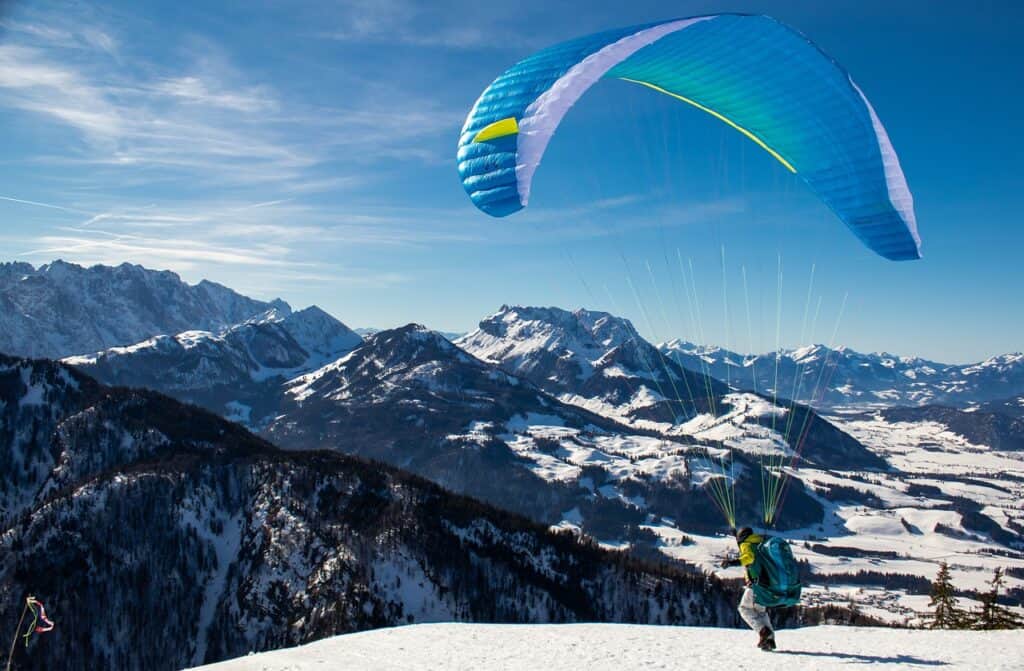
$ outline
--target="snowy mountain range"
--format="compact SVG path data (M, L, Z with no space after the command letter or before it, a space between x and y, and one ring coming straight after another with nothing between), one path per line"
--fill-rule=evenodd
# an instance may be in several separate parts
M386 467L325 452L286 452L207 412L149 391L106 388L67 365L0 356L0 620L15 623L25 593L42 594L59 630L31 647L16 646L16 668L172 669L315 640L329 635L399 624L438 621L566 622L599 620L660 624L735 624L734 589L698 573L631 560L442 489L426 481Z
M424 476L456 492L473 496L548 524L578 527L599 538L618 545L628 541L653 547L659 539L643 525L662 524L675 528L671 519L684 514L692 528L710 530L722 524L701 485L707 477L720 477L709 457L708 445L631 429L612 419L555 399L529 382L465 353L443 337L418 325L378 333L335 363L290 382L277 417L262 435L288 449L331 449L383 461ZM822 510L796 486L792 495L788 525L819 518ZM739 456L733 476L746 483L757 472L757 464ZM752 515L755 501L741 497L738 508Z
M752 435L761 453L795 453L783 435L757 423L767 404L751 395L730 396L722 385L716 385L715 413L690 411L689 423L680 426L643 420L636 426L626 410L600 415L601 405L569 402L579 395L551 396L559 388L542 389L496 364L473 357L441 335L415 325L377 333L347 354L348 341L335 362L283 382L282 375L252 377L235 352L252 350L231 345L233 339L252 332L252 322L228 331L223 339L186 333L96 355L65 359L107 383L147 386L247 423L287 449L329 449L383 461L429 478L455 491L474 496L546 523L573 525L612 543L655 544L659 539L641 525L685 514L690 529L712 530L722 523L701 485L709 478L727 477L710 457ZM807 428L801 446L808 463L847 468L883 468L885 462L831 425L799 408L794 411ZM626 361L642 352L663 367L662 373L705 386L712 382L682 371L636 335L630 322L605 315L598 320L610 328L633 333L635 350L608 341L604 362ZM755 518L758 499L750 494L761 467L755 455L739 450L731 460L729 477L739 483L738 513ZM668 401L656 398L656 380L606 376L639 417L655 414L635 399L645 397L667 409ZM821 518L821 505L806 496L798 482L788 498L784 526L798 526ZM606 391L595 374L586 393Z
M137 265L123 264L116 267L98 265L87 268L59 260L36 268L26 263L0 263L0 353L32 357L59 358L138 342L159 334L173 334L189 330L217 330L236 324L273 308L284 314L290 312L289 305L279 300L267 303L251 299L213 282L203 281L194 286L186 284L174 272L149 270Z
M756 390L764 394L796 399L818 408L873 408L903 406L938 405L966 408L992 402L1008 402L1015 397L1019 409L1019 400L1024 394L1024 354L1016 353L996 356L977 363L961 365L939 363L915 357L901 357L885 353L863 354L847 348L834 348L818 345L780 351L776 378L776 356L772 353L757 355L744 355L717 347L696 345L682 340L673 340L659 346L663 352L686 369L703 372L736 388Z
M610 547L630 547L649 556L666 555L715 571L716 557L729 550L730 542L718 534L724 523L708 492L714 480L734 485L740 519L758 520L761 469L765 455L793 455L784 420L800 407L728 389L695 373L686 374L635 335L629 322L605 314L516 307L505 308L455 344L417 324L378 333L325 366L281 383L263 435L288 450L332 450L382 461L559 529L580 529ZM917 617L936 567L935 557L957 556L955 574L966 599L983 586L992 567L1000 564L1012 570L1010 589L1024 590L1024 521L1020 514L1024 477L1019 476L1024 453L1014 449L1016 424L986 419L986 413L917 407L831 414L826 420L809 413L807 425L821 427L804 439L779 524L798 542L797 555L810 567L808 602L837 608L852 598L874 617L897 621ZM667 383L669 375L712 387L712 401L694 399L697 412L658 394L656 382ZM731 453L728 472L715 458ZM650 369L638 363L645 352Z
M841 606L852 598L873 616L897 622L916 617L940 557L955 557L954 578L969 600L996 565L1007 567L1009 587L1024 595L1024 460L1013 356L960 372L971 384L928 382L934 388L982 388L988 378L1001 380L997 399L953 408L932 404L890 405L881 391L910 378L900 365L923 377L942 364L902 361L812 347L780 357L779 398L761 378L764 358L744 368L742 357L706 347L687 355L683 343L660 349L643 340L627 320L595 311L506 306L455 341L415 324L362 338L316 307L296 313L270 307L223 326L154 333L98 351L61 352L74 366L108 384L152 388L241 423L290 452L328 450L384 462L549 526L588 533L605 545L683 560L711 571L732 544L720 535L725 525L711 492L732 489L740 521L760 520L762 482L786 472L790 477L779 526L796 541L797 556L808 564L811 604ZM786 399L817 400L799 382L815 370L827 382L832 360L843 361L871 391L835 387L834 404L819 403L826 416ZM2 494L12 501L34 491L31 487ZM751 369L749 388L737 372ZM714 368L716 357L735 363Z

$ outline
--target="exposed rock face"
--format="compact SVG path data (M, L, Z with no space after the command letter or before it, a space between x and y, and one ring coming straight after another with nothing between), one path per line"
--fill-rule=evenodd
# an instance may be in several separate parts
M150 270L126 263L116 267L98 265L87 268L58 260L37 269L26 263L0 263L0 352L19 356L57 358L97 351L114 346L136 343L156 335L177 333L189 330L217 330L240 322L273 308L285 314L291 310L283 301L263 302L250 299L216 283L205 281L193 286L185 283L174 272Z

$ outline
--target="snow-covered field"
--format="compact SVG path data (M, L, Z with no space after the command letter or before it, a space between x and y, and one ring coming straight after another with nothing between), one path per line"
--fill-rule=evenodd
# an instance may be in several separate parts
M798 558L807 561L817 576L804 591L805 603L843 605L852 599L863 613L889 622L914 624L925 609L929 598L887 585L849 583L842 577L861 572L915 576L932 580L943 560L949 563L954 583L960 589L985 591L995 568L1024 570L1024 557L999 552L1003 549L986 535L964 526L961 513L951 509L947 496L960 496L981 504L983 512L1000 523L1023 520L1024 483L1003 474L1024 474L1024 453L999 451L972 444L936 422L887 422L878 418L833 416L828 419L894 465L891 472L861 474L857 480L844 473L804 467L794 473L814 492L837 485L875 496L878 503L871 505L830 500L819 494L814 494L828 511L824 524L786 533ZM660 537L662 552L716 573L720 556L735 548L730 538L699 535L684 529L693 544L680 543L680 531L666 525L646 527ZM1007 588L1024 588L1024 580L1010 575L1005 580ZM931 486L943 496L912 490L913 485ZM963 597L961 607L978 607L975 600ZM738 577L738 571L721 573L726 577ZM824 585L821 576L836 576ZM951 533L938 533L939 528L949 529Z
M938 422L893 422L865 414L829 416L829 420L894 466L885 472L834 471L804 466L793 471L827 512L822 523L784 533L794 544L794 552L815 574L804 591L806 604L844 606L852 600L864 614L895 624L919 622L928 600L920 586L910 591L905 584L889 584L884 575L900 575L932 580L942 562L948 562L957 589L985 592L995 568L1024 571L1024 558L964 522L962 511L955 510L950 497L961 497L979 505L982 512L1001 526L1023 522L1024 481L1009 476L1024 473L1024 453L995 450L971 443ZM548 481L570 483L578 481L599 496L646 509L643 497L627 496L625 484L634 479L653 478L661 481L682 475L697 484L722 474L708 458L711 448L684 444L683 437L718 441L750 456L790 451L780 435L757 421L775 411L774 406L750 394L735 393L725 397L734 410L717 418L701 414L674 432L681 439L614 435L566 427L555 417L533 414L513 418L499 435L536 475ZM736 549L731 537L702 535L686 528L677 528L671 519L654 517L643 527L658 536L663 553L716 573L721 556ZM609 479L597 488L582 475L586 466L601 466ZM557 529L581 526L580 510L565 510ZM495 429L475 422L462 433L448 438L472 440L474 432ZM1024 589L1024 580L1017 575L1005 576L1006 589ZM615 538L598 539L607 548L624 548L629 544ZM978 602L964 595L961 606L978 607ZM857 492L861 500L843 500L844 492ZM850 580L857 574L873 574L870 580ZM739 578L738 570L722 575Z
M1019 632L973 632L904 630L825 626L780 631L777 635L779 650L769 654L754 648L755 635L748 630L601 624L539 625L422 624L335 637L300 647L248 656L201 668L211 671L320 671L330 669L357 669L361 671L488 670L583 669L587 671L649 669L707 670L756 668L762 671L805 669L932 669L1001 671L1024 669L1024 636Z
M994 450L984 445L975 445L938 422L888 422L878 417L855 416L851 419L838 414L827 417L829 421L889 459L893 466L906 473L959 473L987 479L998 478L1000 473L1024 473L1024 453Z

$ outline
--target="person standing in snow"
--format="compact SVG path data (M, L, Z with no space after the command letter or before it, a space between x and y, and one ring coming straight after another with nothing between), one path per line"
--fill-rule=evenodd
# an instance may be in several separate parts
M737 610L741 617L759 636L758 648L769 651L775 649L774 631L766 608L756 602L753 585L768 578L763 572L758 559L757 547L765 540L762 536L755 534L749 526L735 531L735 537L739 550L739 557L727 557L721 563L721 567L743 566L746 571L746 585Z

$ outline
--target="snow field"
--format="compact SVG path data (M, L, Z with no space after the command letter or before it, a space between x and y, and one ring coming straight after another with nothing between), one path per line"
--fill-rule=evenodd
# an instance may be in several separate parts
M755 649L756 636L750 630L601 624L543 625L416 624L414 625L334 637L300 647L247 656L201 668L207 671L320 671L326 669L357 669L361 671L495 671L560 670L615 671L661 669L708 671L714 669L757 669L763 671L858 669L931 669L1003 671L1024 669L1024 637L1018 632L925 631L826 626L780 631L777 635L780 650L770 654Z

